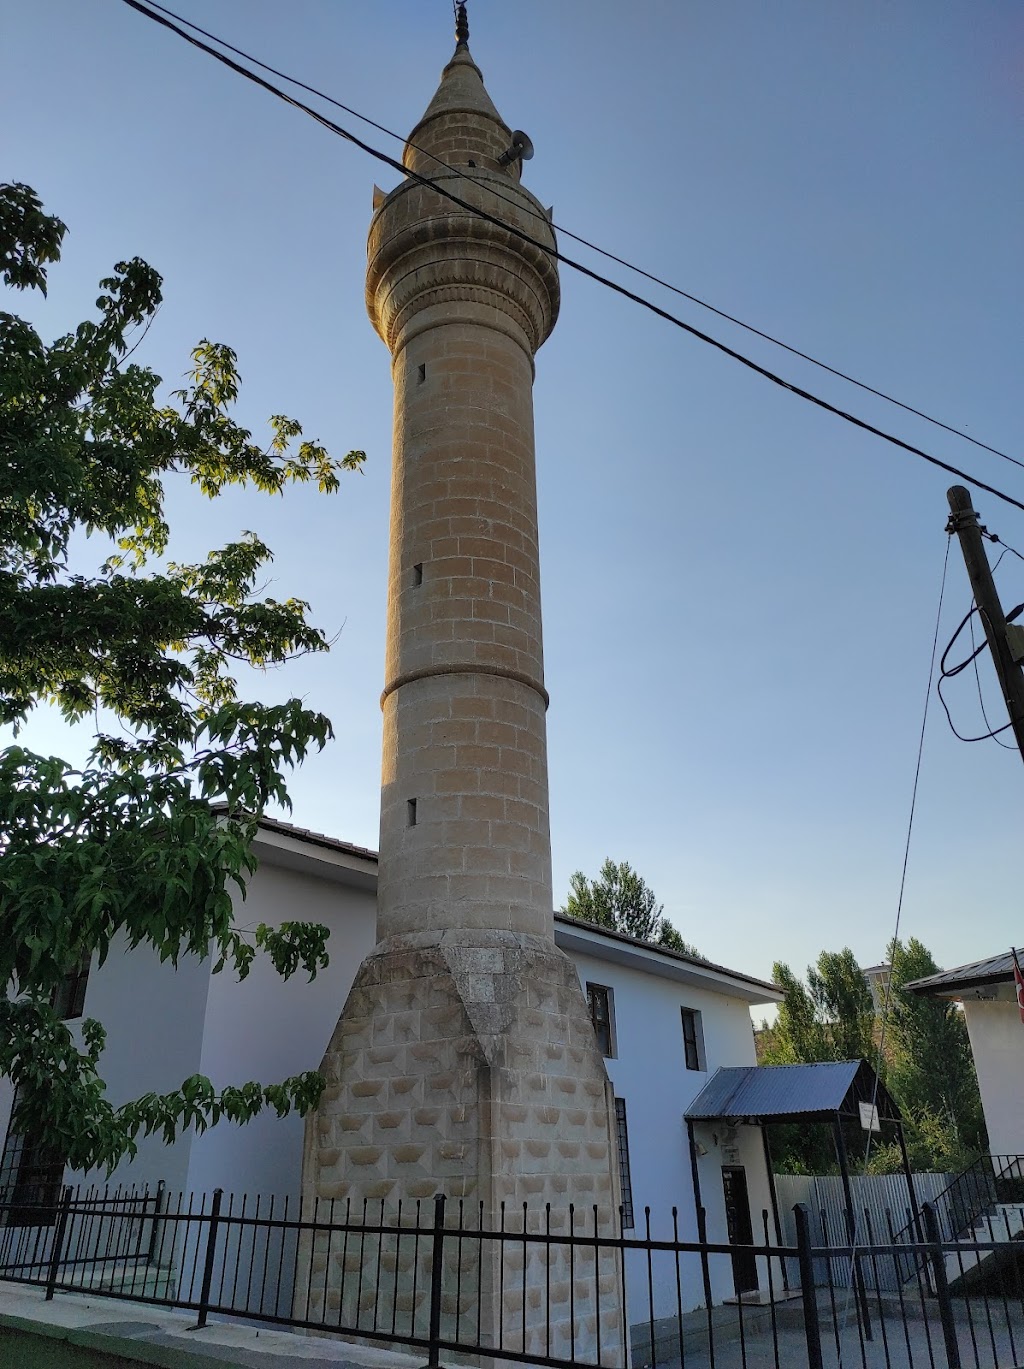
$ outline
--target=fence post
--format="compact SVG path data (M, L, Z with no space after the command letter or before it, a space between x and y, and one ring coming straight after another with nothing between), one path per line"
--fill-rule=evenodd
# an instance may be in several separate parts
M939 1305L941 1325L949 1369L961 1369L961 1361L956 1327L945 1267L945 1257L935 1208L931 1202L925 1202L922 1209L932 1268L932 1275L935 1292Z
M165 1198L165 1181L161 1179L158 1183L154 1203L154 1214L152 1219L149 1244L146 1259L148 1265L153 1263L157 1252L158 1238L160 1231L160 1219L163 1209Z
M444 1193L436 1193L434 1199L433 1238L432 1242L429 1328L428 1333L429 1343L427 1369L439 1369L440 1359L440 1330L443 1283L443 1246L445 1231L445 1213L446 1199Z
M805 1203L797 1203L794 1208L803 1309L805 1336L809 1369L823 1369L821 1337L815 1286L809 1212Z
M45 1301L53 1300L57 1280L59 1267L65 1239L72 1196L71 1185L63 1186L60 1202L56 1216L55 1229L46 1284Z
M223 1192L220 1187L213 1191L206 1249L199 1310L196 1329L203 1329L207 1324L207 1320L214 1265L216 1241L217 1237Z
M703 1206L698 1205L696 1210L698 1241L700 1247L703 1287L706 1307L710 1324L711 1312L713 1301L709 1262L707 1246L708 1242L707 1234L706 1211Z

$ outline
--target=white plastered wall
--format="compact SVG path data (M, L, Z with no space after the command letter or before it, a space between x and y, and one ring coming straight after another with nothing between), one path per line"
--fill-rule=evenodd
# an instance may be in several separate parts
M331 878L330 867L313 874L264 861L250 883L247 899L236 906L236 925L254 928L259 922L308 921L328 926L330 963L311 983L301 969L286 982L277 975L267 956L257 955L248 978L241 983L226 971L210 980L200 1070L218 1087L255 1080L267 1085L302 1072L318 1068L357 968L375 942L375 897L372 889L350 888ZM223 1123L193 1141L187 1185L198 1193L221 1187L227 1191L298 1196L301 1179L303 1119L295 1114L281 1119L270 1109L242 1128Z
M1024 1029L1016 1003L1012 1001L965 999L964 1009L979 1085L989 1139L989 1149L992 1154L1024 1154Z
M631 1175L636 1236L645 1235L645 1207L650 1206L651 1235L657 1239L673 1238L672 1207L678 1209L678 1236L684 1242L698 1239L690 1156L684 1112L718 1067L756 1064L749 1003L725 994L679 982L589 955L575 954L582 986L591 981L612 988L616 1055L605 1062L617 1096L626 1100ZM738 1127L734 1143L739 1156L724 1151L725 1124L699 1124L697 1137L707 1153L698 1160L702 1201L707 1213L707 1239L714 1244L727 1242L721 1165L736 1162L745 1168L755 1243L763 1241L762 1210L767 1208L772 1241L771 1202L760 1128ZM672 1315L676 1307L675 1267L671 1256L656 1257L654 1272L656 1316ZM686 1069L680 1008L698 1011L703 1035L703 1071ZM685 1257L681 1266L684 1310L704 1304L702 1267L696 1257ZM733 1294L731 1261L722 1255L709 1261L714 1302ZM635 1262L629 1285L646 1295L646 1268ZM648 1315L647 1306L629 1309L631 1321Z
M210 965L191 956L183 957L177 968L164 961L149 947L129 948L126 938L117 936L102 967L93 962L85 995L84 1016L94 1018L104 1026L108 1037L99 1068L107 1086L106 1097L115 1107L149 1092L163 1093L176 1089L185 1078L199 1070ZM67 1174L67 1182L152 1185L162 1178L171 1189L186 1185L191 1137L187 1132L172 1146L165 1145L160 1135L139 1139L137 1159L121 1165L108 1177L104 1171Z

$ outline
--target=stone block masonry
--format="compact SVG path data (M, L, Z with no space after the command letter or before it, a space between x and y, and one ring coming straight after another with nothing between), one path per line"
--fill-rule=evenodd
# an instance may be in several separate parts
M405 165L435 184L407 179L387 196L377 192L368 245L367 304L373 325L391 351L395 395L378 904L378 946L361 966L322 1064L328 1087L307 1129L303 1198L342 1201L347 1212L412 1224L439 1191L483 1231L570 1232L570 1211L607 1237L617 1235L618 1171L611 1090L575 968L554 944L532 382L535 354L554 326L560 301L556 263L549 253L516 237L509 225L553 246L549 218L520 181L520 164L504 157L512 142L463 41L405 151ZM482 1344L527 1352L584 1356L601 1345L603 1363L614 1366L621 1342L620 1272L611 1253L597 1269L585 1247L481 1239L468 1270L445 1256L443 1316L479 1315ZM384 1269L402 1310L423 1326L428 1314L430 1239L392 1250L371 1235L339 1250L319 1238L302 1252L318 1306L351 1325ZM453 205L436 188L446 183L495 222Z
M403 936L377 948L361 968L322 1064L327 1083L321 1111L307 1128L306 1171L318 1174L317 1195L350 1213L395 1223L401 1202L405 1221L425 1223L435 1192L443 1192L466 1227L522 1232L525 1206L529 1231L566 1234L574 1203L577 1233L617 1234L618 1193L610 1151L613 1100L573 964L545 938L464 930ZM527 1353L540 1353L544 1344L581 1347L600 1335L610 1365L620 1333L617 1260L606 1253L597 1272L590 1252L566 1247L469 1242L461 1270L454 1242L446 1258L445 1313L453 1328L457 1315L472 1327L480 1310L484 1344L498 1345L502 1327L514 1340L525 1332ZM310 1317L334 1314L350 1324L366 1321L379 1288L345 1266L359 1257L376 1266L377 1243L361 1249L321 1246L312 1254ZM424 1242L414 1283L411 1241L402 1267L393 1264L393 1277L402 1281L398 1305L424 1335L429 1311L429 1244Z

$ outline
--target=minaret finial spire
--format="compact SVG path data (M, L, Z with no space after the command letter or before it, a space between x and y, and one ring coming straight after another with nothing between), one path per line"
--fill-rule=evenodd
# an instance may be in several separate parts
M455 34L458 46L467 46L469 37L469 26L465 0L459 0L455 8L456 25Z

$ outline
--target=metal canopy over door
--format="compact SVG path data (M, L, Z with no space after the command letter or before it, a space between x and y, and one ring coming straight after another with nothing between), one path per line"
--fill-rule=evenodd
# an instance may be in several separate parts
M736 1295L758 1290L758 1282L755 1256L750 1248L754 1244L746 1177L744 1167L737 1165L725 1165L722 1170L728 1241L731 1246L742 1247L734 1250L731 1257Z

